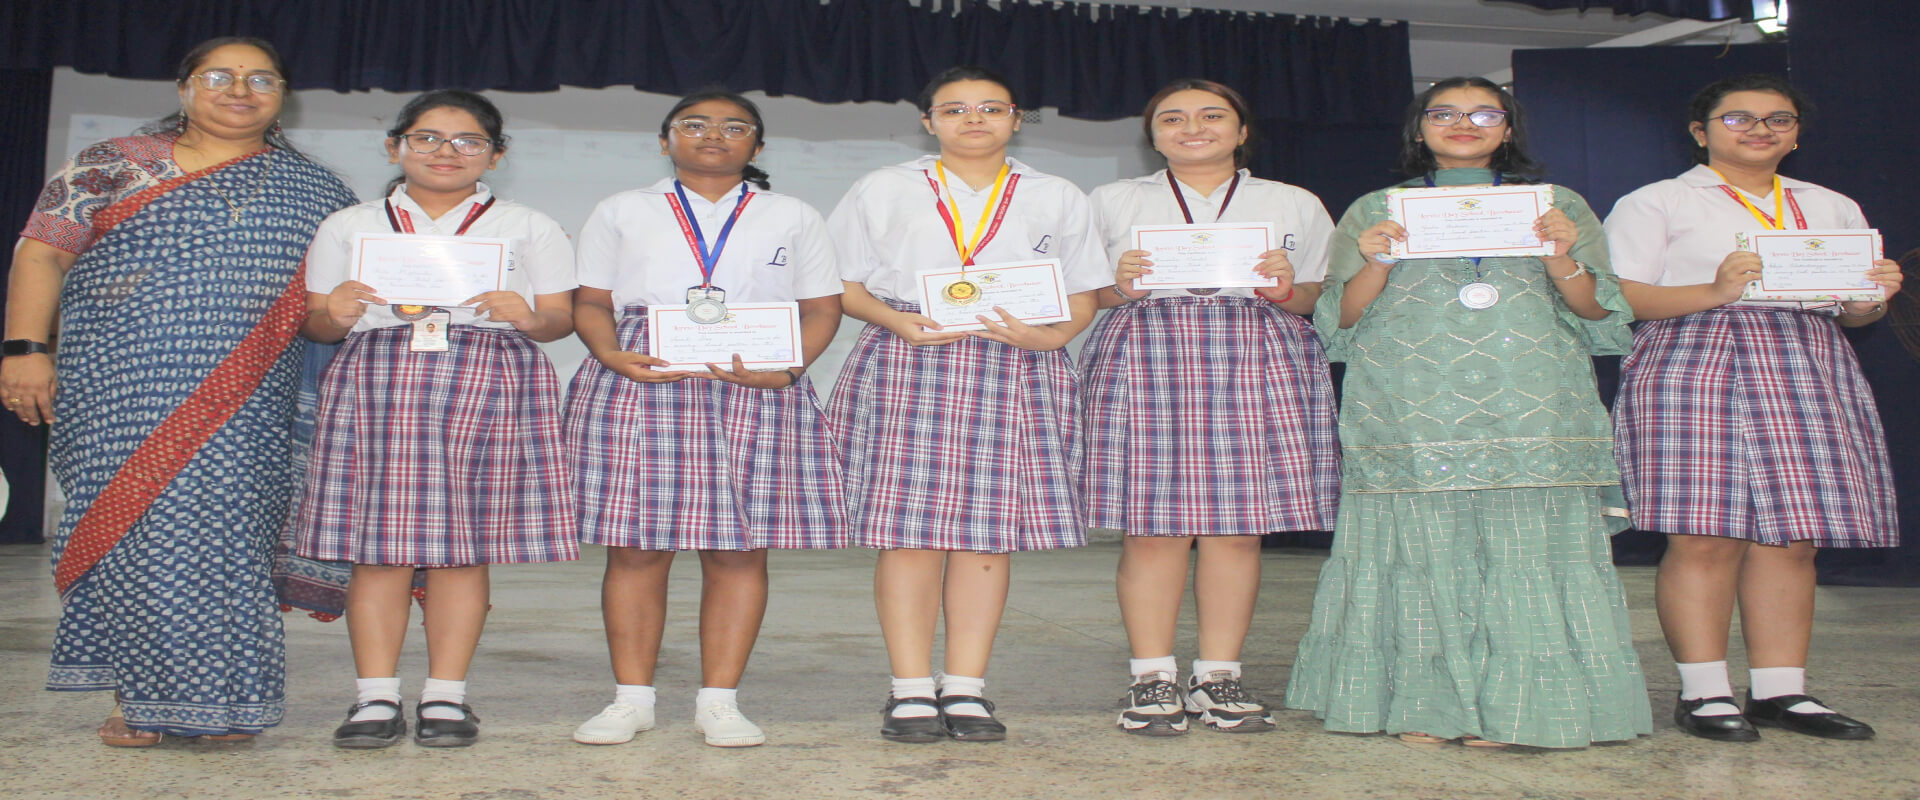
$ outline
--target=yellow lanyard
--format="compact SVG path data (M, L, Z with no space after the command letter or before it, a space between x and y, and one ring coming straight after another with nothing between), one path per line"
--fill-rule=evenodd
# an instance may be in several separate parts
M1784 214L1784 194L1781 187L1781 180L1777 172L1773 177L1772 191L1776 206L1775 214L1770 220L1746 198L1744 193L1737 190L1728 192L1748 210L1750 214L1766 228L1772 230L1786 230ZM1709 167L1729 188L1733 185L1716 169Z
M964 265L969 262L982 234L986 229L1000 197L1010 170L1010 165L1003 164L996 177L992 191L983 209L982 216L970 240L966 237L957 202L953 200L945 171L941 162L937 160L935 166L945 196L943 200L950 210L949 217L950 232L960 259Z

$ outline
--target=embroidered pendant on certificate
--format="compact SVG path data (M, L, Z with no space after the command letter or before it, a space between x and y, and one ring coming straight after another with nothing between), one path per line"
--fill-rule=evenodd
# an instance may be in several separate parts
M688 288L687 298L688 306L685 312L689 319L700 324L714 324L725 320L728 314L728 310L725 304L725 291L716 287L701 287L697 286Z
M438 310L436 307L424 305L402 304L392 304L389 308L397 318L404 321L413 322L425 319L431 314Z
M979 285L972 281L961 279L947 284L942 290L941 295L944 302L956 306L963 306L971 304L979 300L981 296L981 290Z
M1461 304L1467 308L1475 310L1483 310L1494 306L1499 300L1499 292L1497 288L1488 283L1478 281L1464 285L1459 289L1458 298Z

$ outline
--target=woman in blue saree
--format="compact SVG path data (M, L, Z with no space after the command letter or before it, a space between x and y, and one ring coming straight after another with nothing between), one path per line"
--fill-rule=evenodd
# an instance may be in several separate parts
M277 124L286 85L284 64L268 43L254 39L221 38L200 44L183 61L177 78L181 112L140 135L101 142L82 150L45 188L16 249L8 296L5 359L0 361L0 402L30 424L53 423L49 463L69 501L54 538L55 580L63 601L47 688L68 691L114 690L118 703L99 733L109 746L148 746L165 734L241 740L279 722L283 713L285 648L269 575L273 547L290 500L289 425L304 352L295 334L304 316L303 258L320 220L355 199L336 176L287 147ZM52 348L56 303L60 336Z

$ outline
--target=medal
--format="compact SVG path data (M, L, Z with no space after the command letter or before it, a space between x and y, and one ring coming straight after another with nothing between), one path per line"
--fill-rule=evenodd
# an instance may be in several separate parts
M437 307L423 305L405 304L396 304L389 307L396 317L404 321L412 322L424 319L429 315L438 310Z
M1459 302L1467 308L1475 310L1483 310L1494 306L1499 300L1499 290L1494 286L1481 280L1461 286L1458 293Z
M1168 182L1182 214L1187 224L1194 224L1194 219L1189 208L1171 171L1167 170ZM1234 197L1241 179L1240 173L1236 171L1215 217L1215 223L1221 219ZM1208 296L1218 293L1221 289L1215 288L1189 288L1185 290L1192 296Z
M414 304L390 304L389 309L399 320L416 323L414 339L416 345L422 341L424 328L417 323L436 313L445 313L440 307ZM411 215L404 209L396 209L390 199L383 202L392 232L412 234L416 232L411 220ZM489 197L486 202L472 207L454 235L459 236L465 234L481 216L493 206L497 198ZM445 325L451 323L443 323L439 325L438 346L425 348L414 346L415 351L434 352L447 350Z
M971 304L979 300L981 296L981 291L979 285L970 280L960 279L946 285L942 291L942 298L946 303L956 306L963 306Z
M957 201L950 208L951 190L946 188L946 175L942 163L935 161L935 170L939 176L938 180L923 170L936 199L936 208L954 244L961 263L961 277L943 286L939 299L952 306L966 306L979 301L983 295L981 285L967 277L966 268L975 264L975 255L995 236L1005 217L1020 178L1019 174L1011 174L1010 165L1003 165L996 176L994 187L982 211L982 217L970 240L958 215ZM990 275L980 282L992 282Z
M712 285L711 278L731 231L753 196L743 180L734 209L713 247L708 249L698 223L687 211L688 202L682 185L677 178L674 184L674 193L666 198L696 259L701 272L702 283L688 288L686 314L693 322L705 325L723 322L728 316L725 290Z
M729 311L725 303L725 291L717 287L705 286L696 286L688 288L687 297L688 305L685 312L689 319L700 324L714 324L725 320Z

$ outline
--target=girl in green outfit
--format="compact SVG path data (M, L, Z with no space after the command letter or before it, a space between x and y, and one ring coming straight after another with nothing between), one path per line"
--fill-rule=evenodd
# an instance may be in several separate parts
M1551 207L1532 227L1553 256L1392 259L1391 246L1408 238L1405 229L1387 218L1388 189L1370 193L1348 208L1333 237L1327 280L1314 317L1330 360L1347 362L1339 426L1345 461L1334 548L1320 575L1310 629L1301 643L1287 694L1287 706L1312 710L1333 732L1388 732L1416 742L1575 747L1651 733L1650 707L1628 625L1623 589L1612 566L1609 536L1626 525L1606 511L1620 504L1609 423L1597 393L1589 356L1628 352L1630 312L1612 272L1599 222L1580 195L1553 186ZM1410 106L1404 123L1401 187L1526 184L1539 166L1526 152L1522 114L1509 93L1482 78L1455 78L1437 83Z

